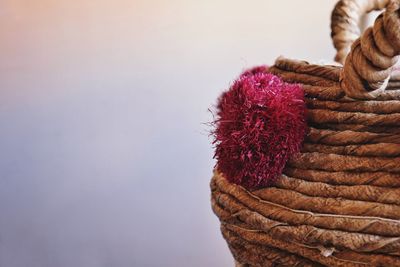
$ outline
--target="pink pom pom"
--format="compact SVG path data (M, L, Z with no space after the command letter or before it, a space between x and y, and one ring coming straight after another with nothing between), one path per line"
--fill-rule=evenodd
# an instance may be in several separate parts
M217 160L217 169L225 175L230 182L241 185L249 189L253 189L271 185L282 172L285 165L289 158L299 152L302 143L307 129L306 120L306 110L303 91L300 85L284 83L280 78L266 72L267 68L263 66L254 68L243 73L234 83L229 90L223 93L219 99L217 117L214 123L216 127L214 131L216 150L214 156Z

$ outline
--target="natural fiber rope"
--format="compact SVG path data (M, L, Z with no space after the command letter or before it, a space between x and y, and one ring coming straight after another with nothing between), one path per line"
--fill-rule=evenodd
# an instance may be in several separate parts
M396 1L390 1L385 12L378 17L375 22L373 27L366 30L362 36L353 43L351 50L345 61L344 67L341 73L341 87L349 97L360 99L373 99L385 90L391 74L392 68L397 63L397 56L400 52L400 19L398 13L400 4Z
M220 173L216 172L211 182L212 197L213 201L221 201L221 194L226 194L236 199L252 210L268 218L293 225L311 225L325 229L338 230L370 234L395 237L400 235L400 221L396 219L391 219L387 218L370 216L365 214L361 215L351 215L313 212L309 210L301 210L289 207L288 205L282 205L274 201L269 201L259 197L241 187L229 183ZM379 180L383 176L379 176L374 179ZM314 177L307 174L307 178ZM229 216L229 214L225 214L224 217ZM297 170L292 172L297 174ZM359 181L359 179L354 179L354 181ZM261 190L270 190L267 188ZM322 178L319 174L318 178ZM312 206L314 203L310 203Z
M312 99L327 100L331 100L339 102L346 102L358 105L362 102L345 94L344 86L339 84L339 77L335 74L342 71L341 75L343 79L343 68L335 66L323 66L310 64L304 61L293 60L280 57L276 61L274 66L268 68L268 72L281 77L285 82L294 83L301 83L306 96ZM365 98L367 105L370 103L378 103L375 101L385 101L381 103L393 100L397 101L400 100L400 89L395 84L399 77L395 76L391 73L390 80L388 84L394 87L389 90L383 90L380 92L375 92L373 96L369 95L365 96L363 92L361 92L362 98ZM389 106L389 104L382 104L382 106ZM362 91L364 88L362 84Z
M252 226L251 228L267 233L280 240L290 240L304 246L315 244L319 244L324 247L332 246L358 252L368 252L385 253L398 256L400 247L400 237L386 237L368 234L347 232L338 230L332 230L320 228L310 225L291 225L287 223L274 220L267 218L256 212L246 209L244 204L225 194L219 194L217 200L217 204L230 214L226 218L227 222L236 224L245 223L244 227Z
M399 252L399 221L387 219L380 217L368 217L376 208L383 209L386 205L378 203L358 201L349 202L345 200L332 198L325 199L320 197L312 198L306 210L297 210L299 203L298 199L290 197L290 194L297 194L301 199L308 196L285 190L267 188L252 192L248 192L244 188L230 184L220 174L216 173L211 182L213 210L221 220L221 230L237 261L255 266L274 266L270 263L278 263L279 258L269 257L278 253L289 257L284 260L301 260L293 256L304 257L314 262L316 267L319 263L330 266L361 266L357 264L361 264L377 266L396 266L400 263ZM338 214L322 214L317 211L312 211L311 206L321 204L321 210L331 200L344 205L345 209L352 210L352 215ZM318 184L297 181L299 185L283 183L282 186L296 187L302 192L321 192L312 188ZM349 191L344 193L342 197L353 196L352 191L356 188L346 187ZM331 186L325 193L334 196L338 192ZM278 204L282 199L290 198L290 204L283 206ZM329 256L324 256L320 252L330 250L334 253ZM233 240L227 233L228 228L238 239ZM352 205L358 202L362 205L353 210L348 204ZM258 248L264 248L268 250L259 251L254 255L251 251ZM248 242L255 244L251 248L247 246ZM377 187L372 190L382 190ZM264 257L269 258L266 263Z
M221 231L239 267L268 266L400 266L400 74L391 70L400 48L400 22L397 12L398 4L391 1L386 13L377 19L374 28L367 30L363 37L356 41L344 67L315 65L302 61L278 58L273 66L265 70L279 76L286 82L300 84L304 90L308 113L307 118L309 129L300 153L291 159L274 185L256 190L248 190L241 186L230 183L223 174L216 170L210 184L212 209L221 221ZM351 18L355 16L345 14ZM358 3L363 1L352 0ZM374 0L380 3L385 1Z
M351 45L360 35L359 20L362 15L373 10L382 10L390 0L341 0L336 5L331 16L331 36L333 40L333 43L337 51L335 58L336 61L343 64L346 57L350 50Z

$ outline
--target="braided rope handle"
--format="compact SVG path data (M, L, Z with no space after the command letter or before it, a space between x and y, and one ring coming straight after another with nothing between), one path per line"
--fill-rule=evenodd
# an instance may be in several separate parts
M340 75L341 87L349 97L360 99L372 99L379 95L385 90L394 66L397 62L400 51L400 22L399 11L400 5L398 0L390 0L386 2L386 11L379 16L375 21L374 25L366 30L361 37L355 40L351 46L350 51L345 60L345 63ZM385 1L371 0L368 8L377 9L377 4L384 4ZM354 0L352 4L360 2L365 3L366 0ZM343 0L340 2L349 2Z
M335 61L343 64L347 55L350 51L350 47L361 34L359 25L362 15L370 12L374 10L381 10L385 8L389 1L390 0L340 0L335 6L331 16L331 35L335 49L336 48L337 52L335 56Z

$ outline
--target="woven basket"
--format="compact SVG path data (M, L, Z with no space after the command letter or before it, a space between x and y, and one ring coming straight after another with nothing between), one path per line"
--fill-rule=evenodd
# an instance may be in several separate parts
M309 131L300 155L289 161L282 175L274 186L252 191L228 182L222 174L216 171L211 181L212 199L212 208L221 221L221 229L238 266L400 266L400 76L395 72L397 56L400 52L400 14L398 1L350 1L342 0L336 5L332 15L332 35L337 52L336 61L343 62L345 67L312 65L306 62L279 58L268 71L279 76L286 82L302 84L306 95ZM357 23L362 13L386 8L376 20L373 27L366 30L360 38Z

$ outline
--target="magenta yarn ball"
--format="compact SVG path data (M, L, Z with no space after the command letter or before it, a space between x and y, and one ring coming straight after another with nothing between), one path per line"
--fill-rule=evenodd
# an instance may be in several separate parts
M217 161L216 167L230 182L241 185L249 189L254 189L272 185L281 174L288 160L299 152L307 129L306 118L306 107L304 99L304 93L300 85L283 82L278 76L268 73L267 67L261 66L244 72L233 84L230 89L222 94L218 101L216 118L214 122L215 127L214 131L215 157Z

